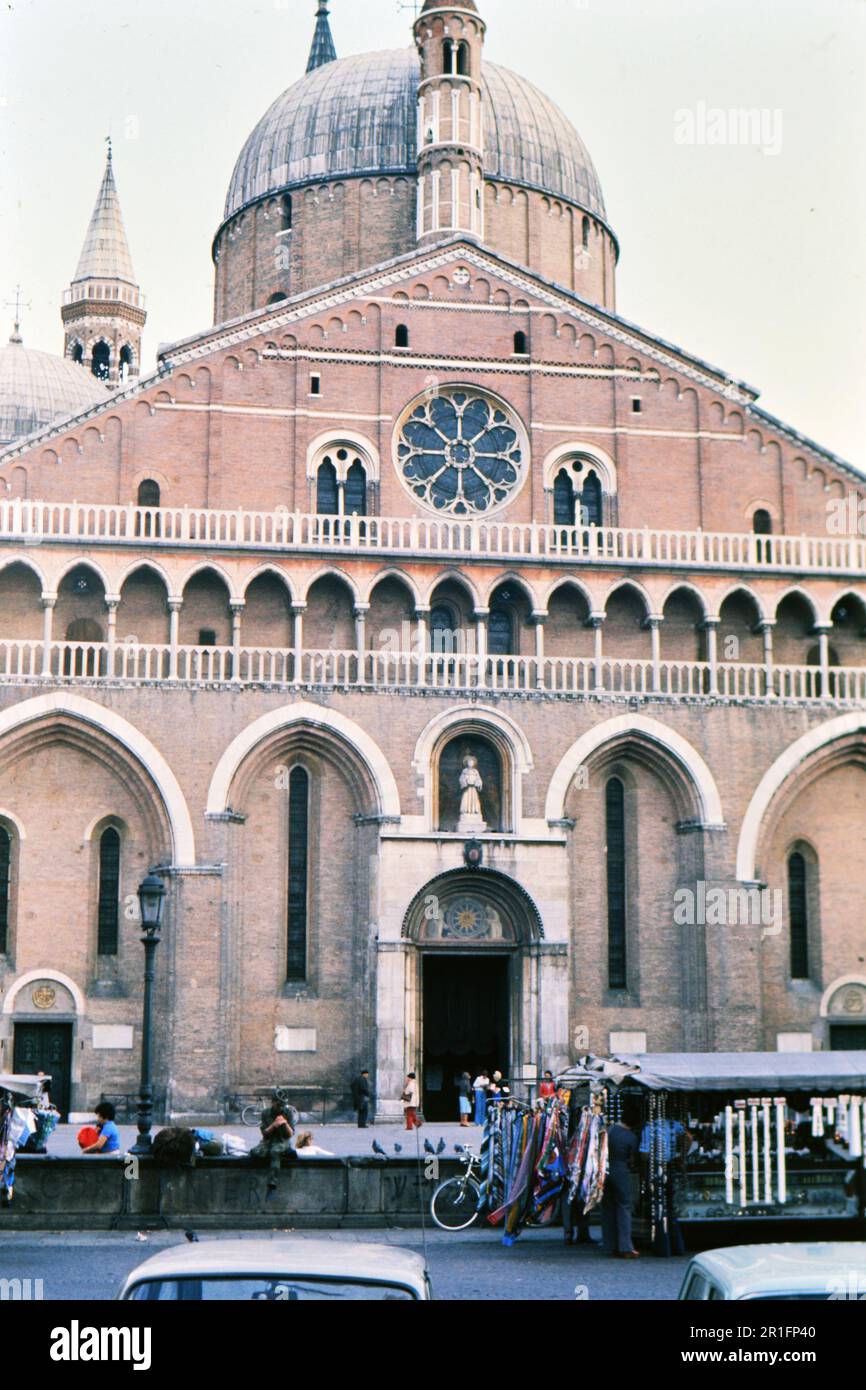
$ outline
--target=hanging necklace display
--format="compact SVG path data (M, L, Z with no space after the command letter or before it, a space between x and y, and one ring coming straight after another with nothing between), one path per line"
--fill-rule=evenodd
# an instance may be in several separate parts
M747 1188L747 1159L746 1136L746 1119L745 1112L747 1103L743 1100L739 1100L735 1102L738 1120L739 1183L740 1206L745 1207L748 1201Z
M768 1204L772 1204L772 1175L771 1116L772 1098L761 1098L763 1129L764 1177L764 1201Z
M847 1132L849 1154L853 1158L863 1157L863 1135L862 1130L863 1098L859 1096L851 1096L849 1110Z
M785 1133L786 1103L785 1099L777 1096L774 1100L776 1116L777 1166L777 1197L779 1204L785 1204L787 1200L786 1173Z
M730 1104L725 1109L725 1178L726 1204L730 1206L734 1205L734 1159L733 1136L733 1108Z
M751 1136L752 1142L752 1198L755 1203L760 1202L760 1157L759 1142L758 1109L761 1100L749 1098L748 1102L750 1113Z

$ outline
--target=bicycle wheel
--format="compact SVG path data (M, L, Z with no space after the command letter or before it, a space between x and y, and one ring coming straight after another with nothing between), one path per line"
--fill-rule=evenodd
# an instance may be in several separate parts
M442 1229L448 1231L458 1231L469 1228L478 1218L479 1187L474 1180L456 1177L441 1182L434 1191L431 1201L431 1215L435 1223Z
M249 1104L243 1106L241 1112L241 1121L244 1125L251 1126L257 1126L259 1122L262 1106L257 1103Z

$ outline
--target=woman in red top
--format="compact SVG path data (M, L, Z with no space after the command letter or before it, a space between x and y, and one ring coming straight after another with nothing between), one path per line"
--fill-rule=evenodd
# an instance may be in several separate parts
M544 1073L544 1077L539 1087L539 1098L544 1100L556 1094L556 1088L552 1073L549 1070Z

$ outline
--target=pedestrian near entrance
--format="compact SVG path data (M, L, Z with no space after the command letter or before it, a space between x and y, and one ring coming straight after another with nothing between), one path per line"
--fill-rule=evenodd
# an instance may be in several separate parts
M483 1126L486 1122L487 1098L487 1091L490 1084L490 1078L486 1071L482 1071L475 1079L473 1086L475 1101L475 1112L474 1121L476 1125Z
M633 1109L624 1104L621 1121L610 1126L608 1130L609 1171L605 1182L602 1203L602 1223L603 1245L605 1253L627 1259L638 1258L638 1252L634 1249L632 1237L632 1190L631 1175L636 1165L639 1145L638 1136L640 1117Z
M459 1123L461 1127L468 1127L471 1123L470 1118L472 1110L472 1084L469 1072L464 1072L458 1079L456 1083L458 1099Z
M405 1118L405 1126L407 1130L412 1130L418 1123L419 1088L415 1072L408 1072L401 1097Z
M369 1121L371 1106L371 1088L368 1069L363 1069L352 1083L352 1093L353 1107L357 1114L357 1124L359 1128L369 1127Z

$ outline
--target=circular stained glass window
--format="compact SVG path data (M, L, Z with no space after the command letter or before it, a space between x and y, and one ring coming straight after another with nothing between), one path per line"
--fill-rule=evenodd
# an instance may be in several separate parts
M416 403L404 417L397 431L397 463L402 478L412 495L435 511L465 517L484 516L511 499L523 482L526 447L521 426L511 411L496 400L478 392L459 387L442 389Z

